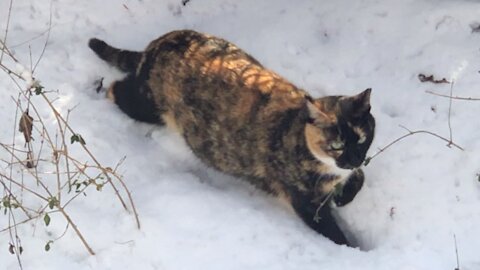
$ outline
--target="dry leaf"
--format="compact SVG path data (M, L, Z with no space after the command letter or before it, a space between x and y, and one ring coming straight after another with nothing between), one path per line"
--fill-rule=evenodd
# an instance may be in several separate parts
M96 84L96 89L95 87L96 93L100 93L100 92L103 88L103 82L104 78L102 76L101 78L95 81L94 84L95 86Z
M33 119L29 114L27 109L22 115L19 122L19 130L22 134L23 133L25 140L26 143L29 143L32 139Z
M433 75L427 76L423 74L419 74L418 77L421 82L431 82L436 84L445 83L449 84L450 82L448 81L444 78L440 80L436 80Z

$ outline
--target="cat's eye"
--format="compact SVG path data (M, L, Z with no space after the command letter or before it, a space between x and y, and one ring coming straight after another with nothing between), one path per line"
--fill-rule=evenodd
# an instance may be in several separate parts
M341 141L337 141L333 142L331 145L330 143L330 148L333 150L342 150L344 147L344 143Z
M366 139L366 136L360 136L359 140L357 142L358 144L362 144L365 143Z

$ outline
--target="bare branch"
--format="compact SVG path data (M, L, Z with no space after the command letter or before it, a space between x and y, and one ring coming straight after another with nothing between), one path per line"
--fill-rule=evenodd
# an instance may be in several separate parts
M68 224L70 224L83 244L91 255L95 255L95 253L85 239L83 235L67 213L65 211L63 208L59 208L60 212L65 218L67 220Z
M457 243L456 236L455 234L453 235L454 239L454 243L456 258L456 262L457 266L456 266L455 270L460 270L460 264L459 259L458 248Z
M1 50L0 59L0 63L2 63L3 57L6 52L9 56L10 56L15 60L16 60L10 52L7 47L7 40L10 22L13 4L13 0L10 0L9 5L7 16L7 20L6 24L5 33L3 39L4 40L0 42L0 46L2 46Z
M441 97L443 97L457 100L474 101L480 101L480 98L465 97L455 96L451 96L438 93L428 90L427 89L426 93Z
M366 158L364 162L364 166L367 166L371 161L373 159L386 150L395 144L404 139L413 135L418 134L427 134L431 136L435 137L446 142L447 142L447 147L453 146L462 151L464 151L464 148L463 148L457 144L450 140L444 137L432 132L425 130L419 130L413 131L403 126L399 126L402 128L408 131L408 133L394 140L385 146L379 149L375 154L371 156Z
M453 89L454 81L451 82L451 83L449 99L448 116L448 120L449 136L449 147L452 142L453 138L452 140L453 134L451 124L451 115L452 101Z
M42 59L47 47L50 37L50 35L52 27L52 1L50 1L50 8L49 19L47 35L42 51L39 57L32 70L32 74L34 73L38 65Z

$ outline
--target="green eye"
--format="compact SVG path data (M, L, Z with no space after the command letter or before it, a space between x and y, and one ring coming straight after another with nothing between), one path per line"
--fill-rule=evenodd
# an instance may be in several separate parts
M330 148L333 150L342 150L344 147L344 143L341 141L336 141L334 142L330 145Z

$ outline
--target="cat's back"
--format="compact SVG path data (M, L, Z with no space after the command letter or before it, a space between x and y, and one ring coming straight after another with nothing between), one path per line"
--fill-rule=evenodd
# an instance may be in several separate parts
M163 60L169 60L168 57L174 58L177 57L181 58L175 60L205 62L220 57L227 61L242 59L247 62L254 65L261 66L259 62L251 56L246 53L233 44L221 38L191 30L176 30L163 35L150 43L144 52L150 56L159 56L163 58Z
M186 99L203 100L209 100L209 103L215 102L214 107L223 107L215 113L226 113L236 106L240 106L242 111L247 112L253 107L255 102L259 99L271 101L263 105L270 107L268 111L273 112L299 106L305 96L305 92L297 88L292 84L274 72L264 67L254 58L232 43L220 38L190 30L178 30L166 34L151 42L144 52L144 66L151 69L149 82L152 88L162 88L162 97L167 105L184 107Z

